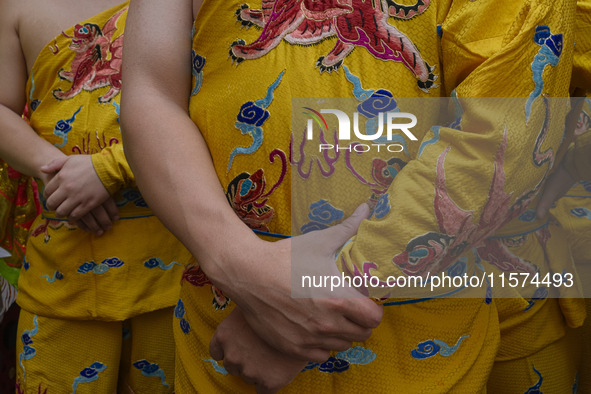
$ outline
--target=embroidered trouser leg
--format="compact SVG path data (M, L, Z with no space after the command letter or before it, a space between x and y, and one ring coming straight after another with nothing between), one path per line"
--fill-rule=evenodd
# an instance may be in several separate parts
M171 393L175 390L173 386L174 364L174 348L170 326L172 315L172 308L167 308L162 310L141 315L124 322L112 322L56 319L35 315L23 310L20 314L17 343L17 392L23 393L65 392L100 394L116 393L119 385L119 392L151 393ZM130 330L123 329L129 326Z

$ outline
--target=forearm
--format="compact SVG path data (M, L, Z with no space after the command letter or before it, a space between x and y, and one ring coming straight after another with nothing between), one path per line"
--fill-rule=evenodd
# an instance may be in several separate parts
M228 203L215 173L209 152L199 131L182 108L164 100L160 100L153 95L151 100L144 100L142 106L137 105L127 92L129 101L124 102L131 117L122 117L125 138L126 154L135 174L138 186L150 206L164 223L189 249L196 257L205 271L214 282L225 282L224 277L234 265L228 263L223 267L224 262L232 260L231 256L239 256L243 245L252 244L259 241L252 231L246 227L236 215Z
M4 160L12 167L23 174L43 179L46 175L39 168L55 159L64 156L64 153L43 139L18 115L15 112L3 105L0 105L0 139L2 142L0 145L0 157Z

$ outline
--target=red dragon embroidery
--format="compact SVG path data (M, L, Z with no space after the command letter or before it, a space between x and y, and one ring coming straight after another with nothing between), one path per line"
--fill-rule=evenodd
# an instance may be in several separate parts
M247 45L244 40L238 40L232 43L229 53L233 60L239 63L247 59L257 59L271 51L284 39L290 44L311 45L333 36L337 36L337 42L331 51L325 56L319 58L316 63L321 72L330 72L339 68L344 60L355 47L363 47L377 58L386 61L402 62L413 74L417 79L418 87L425 92L432 88L437 77L433 72L434 68L427 63L411 40L388 22L388 17L407 20L424 12L430 4L430 0L418 0L416 4L409 6L400 5L390 0L263 0L261 10L254 10L245 5L236 11L237 19L245 26L255 25L263 29L257 40Z
M263 169L259 169L251 175L247 172L241 173L230 182L227 188L226 196L231 206L244 223L253 229L268 232L268 223L273 219L274 213L274 209L266 203L269 197L283 181L287 171L287 159L284 152L278 149L274 149L269 156L271 163L275 161L275 157L279 157L282 165L281 175L275 185L265 194L266 182Z
M409 242L404 252L394 256L393 261L405 274L426 276L428 272L436 274L447 268L451 264L462 254L469 245L475 245L478 256L505 271L515 271L533 273L537 272L537 267L531 263L512 254L502 243L500 239L490 237L494 231L511 220L517 213L516 206L524 206L522 197L511 206L511 194L505 193L504 188L505 181L504 156L507 144L507 131L505 130L503 140L497 152L494 166L494 170L488 196L488 200L484 207L478 225L473 222L474 212L464 210L458 207L448 194L446 189L444 163L447 155L452 147L447 147L438 158L435 186L434 208L440 232L431 232L418 236ZM533 193L529 192L523 196L529 196ZM503 216L502 212L508 212Z
M60 70L58 76L62 79L72 82L70 89L64 92L60 89L53 90L53 95L56 99L63 100L70 99L78 94L83 90L90 91L103 87L109 86L108 92L97 99L101 103L107 103L118 94L121 88L121 71L123 34L111 41L114 33L117 29L116 25L119 18L128 7L125 7L110 18L102 29L94 23L77 24L74 29L74 37L66 36L72 40L69 48L77 53L72 62L70 71Z

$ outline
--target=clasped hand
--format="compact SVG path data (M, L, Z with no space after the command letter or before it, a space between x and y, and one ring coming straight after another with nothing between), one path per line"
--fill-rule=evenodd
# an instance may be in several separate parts
M94 169L90 155L72 155L56 159L41 168L42 172L46 174L44 194L47 208L55 211L57 216L67 218L70 224L74 224L85 231L93 233L98 236L111 229L114 221L118 219L118 210L114 200L104 186Z
M291 298L290 265L312 262L326 272L338 273L335 263L335 252L356 233L361 222L369 216L369 207L363 203L352 216L342 223L331 228L276 242L262 241L251 250L244 253L257 264L243 263L240 275L232 279L234 286L228 286L234 294L229 296L239 305L218 327L210 343L210 353L215 360L224 360L224 366L230 374L241 377L246 383L255 384L258 392L275 392L295 378L308 361L323 362L327 360L331 350L343 351L351 347L353 342L360 342L369 338L373 329L381 322L383 308L368 298L359 298L355 289L348 289L352 294L340 293L352 298Z

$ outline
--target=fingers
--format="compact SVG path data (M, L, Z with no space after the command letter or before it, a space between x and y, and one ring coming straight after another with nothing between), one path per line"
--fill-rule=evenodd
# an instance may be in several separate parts
M91 233L93 232L86 226L86 225L83 221L79 220L74 222L68 222L75 225L80 229L86 232Z
M114 199L110 196L102 205L112 222L113 222L119 219L119 215L118 208L116 204Z
M63 157L56 159L53 160L49 163L45 165L40 168L41 171L47 174L51 174L56 172L60 170L68 159L68 156L63 156Z
M383 306L378 305L370 299L366 298L364 299L347 299L346 306L341 310L344 316L359 327L358 334L361 337L368 334L366 329L375 329L380 323L383 316ZM366 339L353 339L353 341L362 341Z
M92 214L89 213L81 218L78 222L82 222L85 227L87 232L93 233L98 236L102 235L103 231L99 226Z
M365 219L369 218L370 212L369 206L365 203L363 203L355 210L353 214L341 223L328 229L324 230L326 238L323 237L323 242L330 250L334 251L338 249L352 237L356 234L361 222Z

